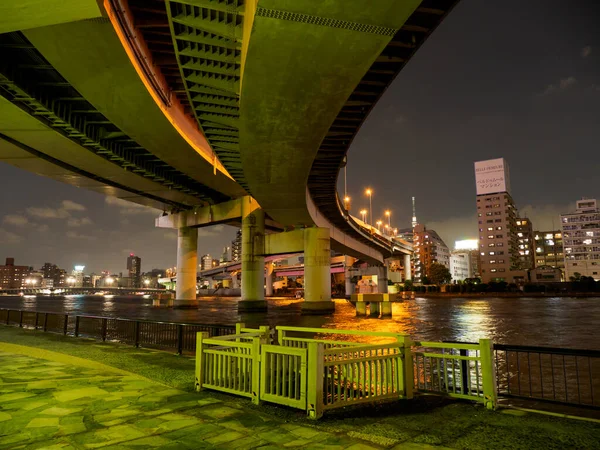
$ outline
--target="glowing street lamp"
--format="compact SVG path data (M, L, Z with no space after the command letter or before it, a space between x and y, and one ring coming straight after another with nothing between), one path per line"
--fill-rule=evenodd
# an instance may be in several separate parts
M150 280L146 278L147 279L143 279L145 280L143 281L146 287L150 284Z
M376 222L378 231L381 231L380 228L382 224L382 222L383 221L379 220Z
M369 198L369 203L370 207L369 210L369 219L371 223L372 221L372 216L373 218L372 211L372 197L373 191L371 188L367 188L366 190L366 194ZM369 224L372 225L372 223Z
M385 212L385 216L387 216L388 220L388 227L392 228L391 227L391 212L390 210L386 210Z
M350 197L346 195L344 198L344 207L347 212L349 210L350 202Z
M398 232L398 229L396 228L394 228L393 231L394 236L396 236Z
M366 209L362 209L360 212L362 219L363 222L367 222L366 221L367 210Z
M391 234L390 231L390 226L387 224L384 225L385 231L385 233L389 235Z

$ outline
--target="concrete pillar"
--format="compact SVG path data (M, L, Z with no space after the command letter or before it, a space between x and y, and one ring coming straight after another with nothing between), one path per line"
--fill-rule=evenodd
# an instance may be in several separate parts
M358 317L362 316L366 316L367 312L367 303L363 301L357 301L356 304L356 316Z
M405 276L405 280L412 280L411 263L411 255L406 254L405 256L404 254L404 264Z
M331 301L330 244L330 232L328 228L322 228L314 227L304 229L304 296L305 300L302 306L302 312L310 314L316 314L333 312L335 309L335 304Z
M250 312L259 311L266 311L267 307L264 292L264 256L262 256L264 244L264 234L265 226L264 211L260 209L251 210L251 203L244 199L242 206L242 264L241 287L241 299L238 303L238 311Z
M231 276L231 288L234 289L238 289L240 288L238 278L238 274L237 272L233 272Z
M374 317L379 317L380 311L380 302L370 302L369 305L369 316Z
M388 285L387 270L387 266L379 266L377 272L377 277L378 281L377 286L377 292L380 293L388 293Z
M177 263L176 288L176 298L174 304L175 308L185 308L187 307L194 308L198 307L196 293L197 263L198 259L197 256L198 232L196 228L183 227L178 229Z
M379 304L380 308L381 316L384 317L391 317L392 315L392 303L389 301L384 301Z
M350 297L354 292L354 287L352 281L352 277L349 269L351 265L350 262L350 257L346 256L345 255L344 261L345 273L344 271L345 281L345 295L346 297Z
M268 262L265 266L265 296L269 297L274 295L273 294L273 278L274 266L273 262Z

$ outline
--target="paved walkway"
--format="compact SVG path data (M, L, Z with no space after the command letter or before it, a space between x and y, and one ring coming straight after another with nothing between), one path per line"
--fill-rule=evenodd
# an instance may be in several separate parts
M119 448L124 449L157 448L275 448L303 446L307 448L358 449L379 448L362 444L360 439L354 439L298 425L276 423L261 414L251 414L215 399L203 399L194 393L188 393L98 364L90 367L89 362L66 356L77 365L66 361L53 361L0 351L0 448Z
M222 448L231 449L300 447L310 449L437 449L450 448L476 450L527 449L551 450L578 449L600 449L600 427L597 423L563 419L511 410L489 411L479 405L427 396L408 402L392 402L328 412L320 421L307 420L304 412L265 403L259 407L252 405L248 399L209 391L192 392L194 359L163 352L0 326L0 449L75 448L79 449L110 448L128 449L165 448L177 449Z

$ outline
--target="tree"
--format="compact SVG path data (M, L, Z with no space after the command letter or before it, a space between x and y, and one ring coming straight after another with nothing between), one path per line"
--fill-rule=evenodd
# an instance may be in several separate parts
M429 279L432 283L437 285L446 284L450 282L452 277L450 272L448 268L442 264L438 263L432 263L429 270Z

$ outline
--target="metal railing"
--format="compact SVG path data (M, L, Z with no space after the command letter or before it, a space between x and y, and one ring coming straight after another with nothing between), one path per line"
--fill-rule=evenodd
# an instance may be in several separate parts
M180 323L83 315L72 315L60 313L4 309L0 309L0 324L9 325L78 337L92 338L104 341L120 342L131 345L169 350L174 350L179 354L196 352L197 332L206 332L210 337L231 335L235 333L235 326Z
M496 376L499 395L504 397L532 399L586 407L600 408L600 351L567 349L546 347L519 346L499 344L494 345L495 354Z
M415 348L413 352L415 388L422 392L443 394L452 397L483 402L489 408L493 408L497 400L497 392L495 384L495 379L492 343L489 339L481 339L477 344L471 343L413 342Z

